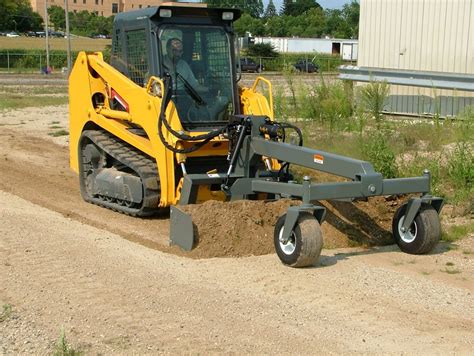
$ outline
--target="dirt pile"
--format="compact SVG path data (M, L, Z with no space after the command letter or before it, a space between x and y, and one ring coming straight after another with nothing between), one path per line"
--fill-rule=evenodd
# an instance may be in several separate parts
M183 210L191 215L194 223L197 243L195 248L185 256L196 258L225 257L234 257L269 254L274 252L273 241L274 227L279 217L285 213L289 206L299 204L299 201L285 200L267 202L263 201L242 201L226 202L208 201L202 204L183 207ZM325 248L336 248L343 247L385 245L393 243L391 232L391 221L395 210L401 203L403 199L377 197L368 202L321 202L322 206L326 207L327 211L326 219L322 227Z

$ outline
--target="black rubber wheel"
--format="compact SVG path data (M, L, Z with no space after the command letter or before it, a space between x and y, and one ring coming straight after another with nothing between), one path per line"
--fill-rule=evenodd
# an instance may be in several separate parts
M414 221L408 230L404 232L401 229L406 214L407 204L402 205L396 212L393 219L392 226L393 235L398 245L402 251L411 254L424 254L430 252L436 245L439 242L441 234L441 227L438 213L431 205L423 203Z
M291 234L289 241L285 245L280 241L286 217L286 214L282 215L278 220L275 226L274 235L274 245L278 256L283 264L293 267L304 267L314 265L320 256L323 244L322 232L318 221L311 213L302 213L299 217L297 222Z

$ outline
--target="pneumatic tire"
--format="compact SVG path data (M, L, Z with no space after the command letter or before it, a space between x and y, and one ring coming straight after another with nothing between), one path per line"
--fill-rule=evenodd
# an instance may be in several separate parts
M304 267L314 265L317 261L321 253L323 242L322 232L318 221L311 213L301 213L291 234L290 239L285 245L280 241L286 217L286 214L282 215L278 220L275 226L274 235L274 245L278 256L283 264L293 267Z
M397 244L402 251L411 254L424 254L429 252L436 246L440 239L441 233L441 229L439 216L436 210L429 204L423 203L420 208L420 209L408 231L403 232L401 229L406 215L407 204L402 205L395 213L392 224L392 231Z

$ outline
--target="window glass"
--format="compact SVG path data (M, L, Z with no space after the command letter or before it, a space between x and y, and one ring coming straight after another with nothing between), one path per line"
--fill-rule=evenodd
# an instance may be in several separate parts
M233 86L229 39L226 33L221 28L213 27L171 26L160 30L159 43L163 57L161 61L162 73L169 73L172 80L173 100L176 106L181 120L183 124L195 124L227 121L229 113L233 112Z
M149 76L148 52L146 45L146 35L144 29L126 31L127 65L130 79L140 86L144 85Z

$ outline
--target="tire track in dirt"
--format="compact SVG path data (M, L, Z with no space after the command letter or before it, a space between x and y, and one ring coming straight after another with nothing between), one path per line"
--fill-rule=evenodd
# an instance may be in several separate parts
M37 353L45 347L50 350L62 324L74 344L91 353L181 353L186 352L293 353L297 354L357 352L366 353L426 353L429 349L436 353L465 352L472 346L472 313L473 298L470 289L454 287L420 274L413 276L402 276L388 265L375 268L365 261L377 260L377 255L391 256L392 262L407 257L391 247L381 248L378 254L364 252L324 251L320 267L297 270L282 266L275 256L267 256L233 259L191 260L150 250L124 240L115 235L74 221L0 191L0 199L7 204L0 208L0 215L6 224L0 225L0 274L5 277L5 287L0 286L0 300L12 303L26 321L32 319L42 339L50 340L47 345L33 343L32 348L22 342L18 353ZM420 256L419 258L443 258L435 256ZM11 329L4 334L11 337ZM472 277L472 268L467 272Z
M151 248L164 251L168 250L169 221L168 217L158 217L146 219L131 217L86 203L82 200L79 189L78 176L69 169L69 152L67 147L59 146L48 140L23 134L19 131L2 128L0 132L0 189L12 193L36 204L58 212L69 218L103 229L116 233L130 240Z

